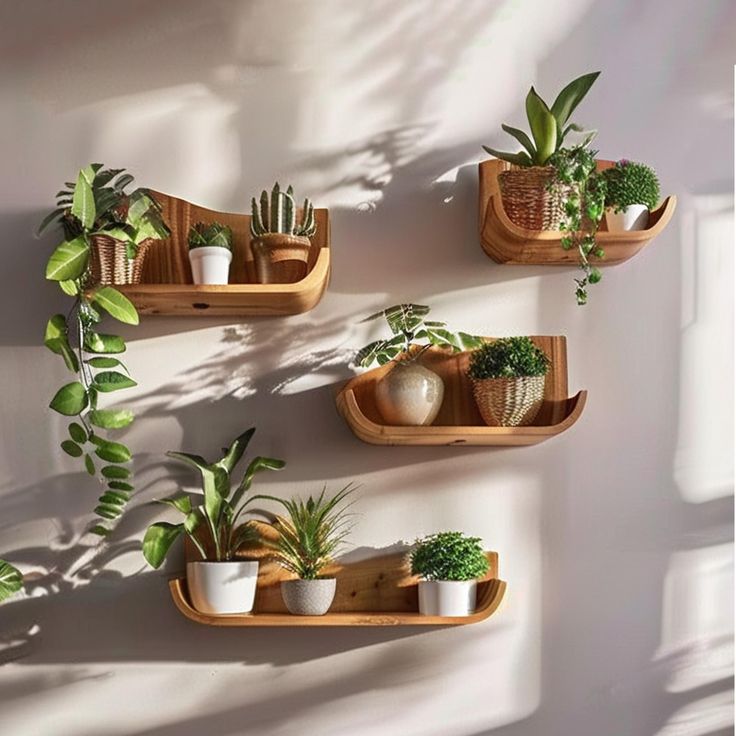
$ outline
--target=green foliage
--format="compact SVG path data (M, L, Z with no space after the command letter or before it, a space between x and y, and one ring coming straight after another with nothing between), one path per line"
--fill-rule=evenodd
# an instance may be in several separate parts
M251 201L251 216L250 231L253 238L257 238L270 233L280 233L308 237L312 237L316 231L316 224L313 205L309 199L305 197L302 208L302 217L301 222L297 223L297 211L292 185L284 193L277 181L272 190L270 199L267 191L263 190L259 202L254 197Z
M586 133L581 145L586 146L595 135L595 131L585 132L579 125L567 122L601 72L594 72L582 76L569 83L559 94L550 108L532 86L527 94L525 106L533 141L525 132L503 123L502 129L514 137L525 150L515 153L502 152L483 145L484 150L495 157L519 166L544 166L555 152L560 149L569 132Z
M325 487L316 498L311 495L305 502L300 499L286 500L271 496L261 495L253 498L272 500L282 505L287 512L287 516L278 516L273 526L278 533L277 541L264 541L273 550L275 559L281 566L297 575L300 579L311 580L318 578L322 570L331 563L350 531L352 515L348 510L351 504L343 505L349 496L358 489L350 483L331 497L327 497Z
M549 369L549 359L541 349L537 347L529 337L509 337L486 342L471 353L468 374L472 379L507 378L541 376L546 375Z
M650 211L654 209L660 200L660 188L659 181L654 171L644 164L622 159L601 173L606 186L605 199L605 206L613 208L615 212L620 212L630 205L640 204L645 205Z
M285 465L285 461L258 456L251 461L238 485L233 487L230 475L241 459L255 431L253 427L236 438L218 461L210 463L199 455L171 451L167 455L196 469L201 476L203 493L192 496L182 494L158 502L175 508L184 518L182 523L157 522L149 527L144 537L142 549L144 557L152 567L159 568L174 542L183 534L188 535L203 559L222 561L231 560L239 548L258 539L258 534L251 522L241 523L240 517L254 498L245 499L255 475L264 470L281 470ZM113 488L124 488L124 484L111 482Z
M20 571L5 560L0 559L0 602L4 601L12 596L22 588L23 581L23 577Z
M188 235L189 250L200 247L221 247L230 250L232 249L232 231L230 227L216 222L210 223L198 222L190 228Z
M489 563L481 545L480 538L466 536L460 532L440 532L418 541L410 556L412 574L430 581L465 581L483 577L489 569Z
M445 322L424 320L431 310L428 306L413 304L399 304L371 315L361 322L367 322L384 317L393 337L372 342L358 351L353 361L356 366L368 367L375 363L382 365L398 358L405 360L416 360L424 351L433 346L450 349L455 352L476 347L483 341L478 337L461 332L456 335L448 330ZM412 352L412 345L421 345L420 350ZM423 345L420 341L426 341Z
M555 180L552 184L552 188L556 188L562 193L564 201L564 213L560 228L562 232L562 247L567 250L574 249L578 251L578 262L584 276L575 279L576 285L575 295L578 305L585 305L588 299L587 286L598 283L602 277L601 271L590 263L591 257L601 259L605 257L604 250L597 245L596 234L603 215L606 186L604 179L596 170L595 156L597 151L588 150L584 144L571 148L562 148L551 157L549 162L555 169Z

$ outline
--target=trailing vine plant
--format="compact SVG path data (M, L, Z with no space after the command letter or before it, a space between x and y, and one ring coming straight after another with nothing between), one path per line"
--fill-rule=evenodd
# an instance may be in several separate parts
M132 411L122 408L100 406L100 396L137 385L118 356L127 349L123 337L99 331L103 311L122 323L136 325L139 320L135 307L123 294L112 286L95 283L90 267L90 252L94 235L105 235L125 243L128 258L133 258L143 240L168 237L169 230L162 218L160 206L146 189L126 190L134 178L120 169L104 169L101 164L91 164L80 171L75 182L69 182L57 195L57 207L40 225L38 235L53 222L61 227L64 239L53 252L46 266L46 278L57 283L63 292L73 300L68 314L54 314L47 323L43 344L62 358L75 380L64 384L51 399L50 408L62 415L74 419L68 426L68 438L60 442L63 453L80 460L89 475L98 478L104 489L94 510L100 521L91 528L92 532L103 536L110 531L109 522L120 516L133 491L130 450L125 444L108 439L105 431L122 429L130 425L134 418Z

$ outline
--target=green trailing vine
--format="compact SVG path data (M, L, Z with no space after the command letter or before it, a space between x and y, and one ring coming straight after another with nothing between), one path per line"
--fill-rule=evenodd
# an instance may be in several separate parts
M147 190L141 188L127 194L125 190L134 178L123 170L103 169L102 164L91 164L79 172L76 182L69 182L57 195L57 208L43 220L38 233L54 222L61 227L64 238L51 255L46 268L46 278L55 281L72 302L68 313L52 315L47 324L44 339L46 347L61 358L75 379L63 385L52 398L49 408L72 420L68 426L68 438L61 442L61 451L81 462L88 475L98 478L104 489L94 510L100 521L90 531L103 536L111 530L106 523L119 517L133 492L130 449L123 443L107 439L107 431L124 429L132 423L134 416L128 409L100 405L102 396L138 385L118 356L127 349L123 337L99 331L104 312L122 323L136 325L139 320L135 307L123 294L112 286L95 283L90 268L90 254L93 235L106 235L125 243L128 257L133 258L143 240L164 238L170 233L162 218L160 207Z

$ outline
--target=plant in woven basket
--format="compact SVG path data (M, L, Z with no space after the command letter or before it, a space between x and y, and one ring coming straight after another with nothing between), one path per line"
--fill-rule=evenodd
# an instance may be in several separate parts
M644 164L623 159L603 171L601 175L605 183L605 205L612 208L616 212L622 212L627 206L639 204L645 205L649 211L654 209L660 200L660 184L655 172L649 167Z
M308 198L304 199L302 209L301 220L297 222L297 210L292 186L288 187L286 191L282 191L277 181L272 190L270 198L266 190L262 191L259 203L254 196L251 201L251 217L250 230L253 238L259 238L268 234L284 234L311 238L316 232L316 223L314 215L314 206Z
M59 207L45 219L39 230L54 222L61 227L65 239L53 252L46 266L46 279L57 282L63 293L74 300L68 312L52 315L47 324L43 344L62 358L67 369L75 375L75 379L61 387L51 400L50 407L59 414L76 419L68 425L68 438L61 443L61 449L71 457L78 458L89 475L98 477L104 488L94 512L102 519L113 520L120 516L134 488L130 481L131 471L126 465L132 458L127 445L107 439L102 430L117 430L127 427L133 420L133 413L127 409L101 406L101 396L137 385L118 356L127 349L122 337L99 331L103 311L118 321L128 324L138 324L138 314L132 303L114 287L95 283L90 270L91 238L102 231L114 237L129 238L128 246L132 248L145 236L164 232L159 217L145 212L159 212L142 189L126 196L123 189L133 178L119 170L104 170L100 164L92 164L79 172L76 183L68 183L69 189L59 193ZM94 533L105 535L110 529L103 522L91 528Z
M191 227L188 234L188 245L190 250L202 247L220 247L228 250L232 250L232 231L230 227L217 222L211 223L198 222Z
M464 581L482 578L489 570L489 563L481 544L481 538L467 536L457 530L430 535L418 541L410 554L411 572L427 581Z
M21 572L7 561L0 559L0 602L1 602L13 596L22 588L23 582L23 577Z
M550 365L548 357L529 337L509 337L486 342L471 353L468 374L473 384L474 396L483 420L491 426L517 426L530 424L536 416L541 406L544 394L545 377Z

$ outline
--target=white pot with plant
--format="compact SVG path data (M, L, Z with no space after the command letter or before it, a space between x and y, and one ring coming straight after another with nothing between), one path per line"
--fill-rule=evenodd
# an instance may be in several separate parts
M191 227L188 235L189 257L194 283L198 285L227 285L229 278L229 270L232 259L232 231L230 227L216 222L210 224L199 222Z
M316 497L311 496L305 501L298 499L287 500L261 494L253 499L275 501L285 509L286 516L277 515L273 527L276 533L275 540L264 540L265 545L272 550L272 555L278 564L295 575L296 579L281 581L282 600L291 614L298 615L320 616L326 614L335 598L337 582L335 576L323 576L323 571L332 563L350 530L352 517L345 502L357 488L350 484L331 497L326 497L326 488Z
M424 320L430 310L428 306L412 304L398 304L370 316L364 322L384 317L392 334L390 338L372 342L358 352L354 360L355 365L362 367L391 364L390 370L376 381L375 392L376 405L385 423L390 425L417 426L432 424L440 410L444 396L444 383L441 377L421 363L422 355L432 346L445 348L455 352L477 346L481 339L464 333L454 334L447 329L444 322Z
M152 567L159 569L174 542L185 534L200 554L201 559L187 563L187 580L190 598L195 609L206 614L240 614L252 612L258 576L258 561L238 558L239 550L258 541L259 536L251 520L246 521L241 518L252 499L245 498L251 486L255 474L264 470L278 470L284 467L284 461L272 458L256 457L250 463L240 483L234 488L231 484L230 475L242 457L255 431L253 427L235 439L222 457L214 463L208 463L202 456L170 451L168 456L181 461L197 469L201 475L203 487L202 495L179 494L159 502L169 505L185 517L179 524L163 521L154 523L147 529L143 542L143 556Z
M658 179L654 171L644 164L622 159L602 172L605 188L606 222L610 232L632 231L647 229L649 222L649 214L658 204L660 197L660 187Z
M471 615L475 610L477 594L477 580L485 576L489 568L489 563L478 538L466 536L460 532L442 532L427 537L417 542L410 556L412 574L420 577L418 588L419 612L424 615L450 617Z
M473 385L474 396L483 420L490 426L516 426L529 425L534 421L543 402L546 376L549 369L549 360L543 351L528 337L509 337L486 342L471 353L468 373Z

